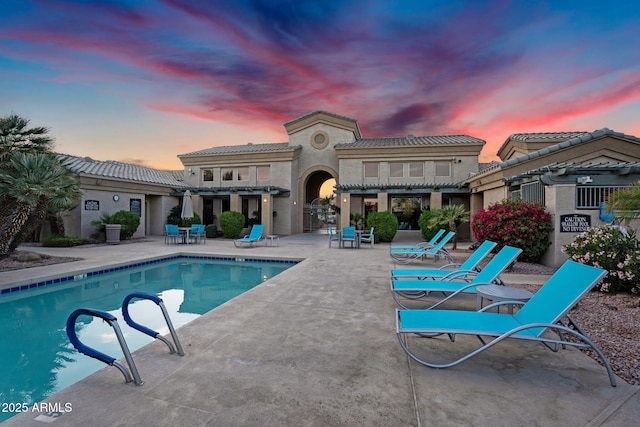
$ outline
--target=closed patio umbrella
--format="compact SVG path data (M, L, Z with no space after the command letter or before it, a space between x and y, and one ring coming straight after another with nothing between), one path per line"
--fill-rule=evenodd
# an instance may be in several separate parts
M181 214L181 218L185 219L189 219L194 217L193 202L191 196L190 190L186 190L184 194Z

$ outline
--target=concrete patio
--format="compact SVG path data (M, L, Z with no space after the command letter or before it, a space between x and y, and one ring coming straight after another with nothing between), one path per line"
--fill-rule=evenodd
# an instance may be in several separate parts
M456 367L442 370L429 369L408 359L395 337L394 303L389 292L389 272L394 266L388 254L388 243L356 250L328 247L326 236L308 234L280 237L280 247L235 248L229 239L208 239L205 245L166 245L160 236L141 243L69 249L27 248L41 253L83 257L83 261L0 273L0 289L15 283L30 283L46 277L174 253L191 253L303 259L301 263L177 330L187 356L168 355L165 344L155 342L133 353L145 385L138 387L124 383L121 373L109 366L51 397L48 402L72 405L72 410L51 421L54 426L413 426L607 426L636 425L640 416L640 387L628 385L619 379L616 389L610 386L604 367L574 348L554 354L540 345L508 341ZM410 345L419 346L436 359L466 350L477 341L415 338ZM22 413L3 423L8 426L43 426L34 413ZM417 232L400 232L395 242L419 242L420 238ZM506 283L547 279L543 277L506 275L502 276ZM475 299L460 298L459 307L475 309Z

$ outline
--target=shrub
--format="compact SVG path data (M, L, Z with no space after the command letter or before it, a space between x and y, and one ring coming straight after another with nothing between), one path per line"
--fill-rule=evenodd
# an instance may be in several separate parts
M538 262L551 243L549 239L549 234L552 230L551 216L545 211L543 206L522 201L505 201L491 205L487 210L480 210L474 215L471 225L474 238L479 241L490 240L498 244L498 249L506 245L517 247L524 250L518 259L525 262Z
M70 247L87 244L88 239L81 237L74 237L54 235L51 235L43 239L42 246L47 247Z
M177 225L181 227L189 227L193 224L202 224L201 219L198 214L194 213L194 217L186 219L181 218L182 209L178 204L170 210L170 214L168 215L166 220L167 224Z
M129 240L138 229L140 222L140 217L136 214L132 212L124 210L121 210L112 215L106 214L102 214L99 220L93 221L92 224L97 228L98 233L105 234L106 224L121 224L120 238L123 240Z
M603 292L625 292L640 293L640 246L636 238L635 231L631 230L626 234L622 233L618 227L608 225L601 228L592 228L576 236L575 240L571 244L562 246L563 252L567 253L572 260L607 270L607 274L601 283L594 288Z
M384 242L391 242L397 233L398 225L398 219L393 213L386 211L381 212L370 212L366 221L368 227L374 227L374 234L379 241Z
M430 241L433 236L435 235L439 228L431 225L430 226L431 219L435 217L435 212L430 210L425 209L422 212L418 220L418 224L423 238L426 241ZM449 231L447 224L446 231Z
M221 214L219 220L222 233L225 238L229 238L234 239L238 238L244 226L245 222L245 218L243 214L239 212L235 211L226 211Z
M216 225L212 224L211 225L207 225L205 228L205 233L207 238L214 238L218 237L218 230Z

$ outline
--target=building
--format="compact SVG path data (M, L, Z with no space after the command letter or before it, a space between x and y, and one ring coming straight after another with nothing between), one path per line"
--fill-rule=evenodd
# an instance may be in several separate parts
M567 257L560 252L561 245L571 242L579 230L599 223L600 205L612 191L640 180L640 138L605 129L589 132L520 133L509 136L497 153L501 161L484 166L477 161L486 141L467 135L414 136L365 138L356 119L324 111L316 111L283 124L289 137L287 142L214 147L178 155L185 168L181 171L164 171L116 162L101 162L86 158L65 156L70 170L77 174L85 194L81 205L70 213L69 234L89 236L94 228L90 224L102 214L127 209L140 214L142 225L134 237L162 234L170 209L179 204L185 191L191 190L195 210L206 224L216 223L220 213L230 210L242 212L249 220L264 224L266 233L286 235L312 231L335 222L339 227L351 224L352 216L363 217L373 211L392 211L398 216L402 228L415 228L422 208L438 209L444 205L462 204L473 213L503 199L516 198L544 204L554 219L553 244L543 260L547 265L560 265ZM329 203L320 197L320 189L328 180L335 180L335 198ZM460 240L472 239L467 223L458 229Z

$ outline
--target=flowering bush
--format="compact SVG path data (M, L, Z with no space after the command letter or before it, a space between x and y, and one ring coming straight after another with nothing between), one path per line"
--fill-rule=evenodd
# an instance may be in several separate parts
M496 242L499 249L505 245L517 247L524 250L518 259L525 262L538 262L551 243L549 239L549 234L552 230L551 215L545 211L543 206L522 201L505 201L491 205L487 210L479 210L473 217L471 226L474 237L479 241L490 240Z
M595 288L603 292L625 292L640 293L640 246L632 229L626 234L622 233L618 227L609 225L601 228L591 228L587 231L579 234L571 244L562 246L563 252L567 253L572 260L604 269L609 271L602 282Z

